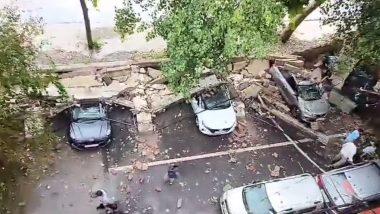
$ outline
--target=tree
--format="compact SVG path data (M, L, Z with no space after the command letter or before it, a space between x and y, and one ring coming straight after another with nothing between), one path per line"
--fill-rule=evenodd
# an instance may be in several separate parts
M34 46L33 37L40 34L42 30L40 23L41 19L33 19L23 22L19 14L15 9L9 8L0 9L0 152L0 192L0 205L1 203L0 213L5 213L4 208L4 202L8 195L9 186L7 182L12 180L15 176L28 167L30 163L39 158L30 154L35 151L36 145L44 152L43 146L47 144L48 140L40 138L36 139L38 143L22 139L23 130L23 118L27 108L35 105L39 105L43 102L42 95L47 86L52 83L56 85L62 90L62 86L58 82L57 77L50 72L46 71L42 71L34 64L38 51L38 47ZM64 94L63 89L60 93Z
M149 38L160 36L167 41L167 51L170 61L163 65L163 71L166 78L174 90L187 96L189 89L198 82L204 68L210 68L217 74L222 75L226 74L229 59L234 56L244 56L253 55L258 58L263 57L278 41L277 31L285 14L284 7L281 3L274 0L213 0L209 1L199 0L186 0L182 1L170 0L139 2L144 10L152 9L152 22L138 25L142 29L150 29ZM130 2L121 10L116 10L116 29L123 35L130 32L136 25L138 14L134 12Z
M285 43L289 40L291 36L298 26L303 22L305 18L309 15L322 4L326 0L312 0L309 2L297 0L296 1L286 0L287 1L294 2L287 5L290 17L290 21L288 26L284 29L281 35L281 40L284 44ZM305 7L304 9L304 5L308 5Z
M346 54L358 60L364 60L373 63L379 63L380 55L380 32L378 31L380 24L380 18L379 14L380 10L380 0L335 0L327 3L323 8L324 12L328 17L324 23L334 25L338 29L336 34L337 38L344 40L345 47L344 48Z
M91 51L92 50L97 47L96 46L95 42L93 41L91 27L90 21L88 13L88 9L86 4L86 0L79 0L80 2L83 14L85 26L86 31L86 35L88 47ZM94 7L97 7L98 5L98 0L91 0L92 3Z
M90 50L94 49L94 44L92 36L90 21L88 13L88 9L85 0L80 0L82 10L84 19L85 26L86 32L87 43L88 47Z

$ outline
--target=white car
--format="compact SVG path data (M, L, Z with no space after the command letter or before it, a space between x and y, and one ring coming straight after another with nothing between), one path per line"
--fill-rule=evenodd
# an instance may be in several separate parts
M202 133L206 135L213 136L227 134L233 131L235 127L237 122L236 113L233 106L228 89L226 87L220 86L196 96L193 97L191 101L191 105L193 109L196 116L196 122L199 129Z
M314 178L309 173L295 176L269 181L260 182L226 191L220 199L220 205L223 214L266 214L275 213L279 214L288 213L309 213L313 212L322 214L325 207L325 198L323 194L320 190Z

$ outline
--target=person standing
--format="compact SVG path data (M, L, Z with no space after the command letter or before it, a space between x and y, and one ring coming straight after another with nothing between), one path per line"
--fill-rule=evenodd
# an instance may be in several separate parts
M173 182L178 178L178 165L170 165L166 174L165 175L164 181L169 182L170 185L174 183Z

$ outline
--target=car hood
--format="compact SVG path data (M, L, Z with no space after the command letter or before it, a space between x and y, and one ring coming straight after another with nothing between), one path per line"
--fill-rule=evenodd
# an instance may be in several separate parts
M203 125L210 129L222 129L231 128L236 122L236 114L232 106L230 106L230 107L226 109L214 110L206 110L200 113L198 113L198 117L199 121L203 123Z
M327 100L323 98L321 99L309 101L306 101L300 98L299 101L299 107L302 112L307 116L312 116L323 115L329 112L329 104Z
M226 198L228 209L231 214L248 214L248 213L244 204L243 199L243 192L242 192L244 187L240 187L238 188L232 189L226 192Z
M109 132L111 128L110 123L108 120L92 120L94 121L76 122L71 123L70 130L70 136L76 140L79 141L101 140L107 137Z

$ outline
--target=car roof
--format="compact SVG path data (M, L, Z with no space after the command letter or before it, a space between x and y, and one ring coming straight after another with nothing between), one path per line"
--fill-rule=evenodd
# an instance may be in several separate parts
M273 207L276 212L291 211L295 211L310 208L324 202L323 196L314 178L309 174L304 174L282 179L276 180L266 183L266 189L268 197Z
M374 161L369 163L365 164L348 167L343 168L322 174L322 177L325 189L328 194L333 200L335 204L340 205L352 203L354 198L365 199L369 197L374 196L380 194L380 174L379 161Z

